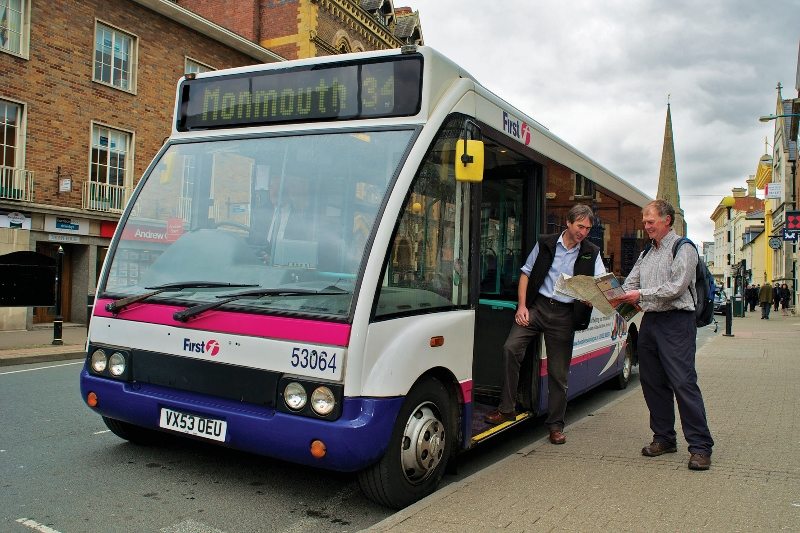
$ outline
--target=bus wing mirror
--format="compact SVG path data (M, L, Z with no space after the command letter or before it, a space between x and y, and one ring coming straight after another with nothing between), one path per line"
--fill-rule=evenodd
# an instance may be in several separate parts
M477 140L467 140L459 139L456 143L455 176L457 181L476 182L481 182L483 178L484 164L484 145L483 141Z

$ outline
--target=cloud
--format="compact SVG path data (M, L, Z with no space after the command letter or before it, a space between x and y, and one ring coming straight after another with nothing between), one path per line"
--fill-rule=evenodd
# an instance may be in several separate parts
M395 6L408 5L420 12L425 42L454 60L491 90L551 129L554 133L651 196L656 193L664 133L667 94L670 98L681 204L688 220L690 237L697 241L713 240L713 225L709 218L717 204L735 186L744 187L764 150L764 136L772 138L773 126L759 123L757 117L775 111L777 82L783 80L783 98L794 98L798 53L800 0L776 0L764 3L743 0L671 1L515 0L480 2L457 0L395 0Z

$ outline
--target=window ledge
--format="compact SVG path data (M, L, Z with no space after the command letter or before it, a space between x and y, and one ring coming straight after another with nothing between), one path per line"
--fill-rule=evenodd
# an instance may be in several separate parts
M114 89L118 91L130 94L136 96L137 94L136 89L125 89L109 83L99 80L93 78L92 81L100 85Z
M30 59L28 51L22 52L20 53L14 52L5 48L0 48L0 52L6 53L6 54L26 60L30 60Z

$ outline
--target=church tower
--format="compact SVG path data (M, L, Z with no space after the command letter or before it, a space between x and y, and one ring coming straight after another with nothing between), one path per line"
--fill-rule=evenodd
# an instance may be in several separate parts
M673 228L678 236L686 236L687 230L683 211L680 206L680 199L679 195L672 126L670 105L668 102L660 171L656 198L662 199L670 203L674 208L676 213Z

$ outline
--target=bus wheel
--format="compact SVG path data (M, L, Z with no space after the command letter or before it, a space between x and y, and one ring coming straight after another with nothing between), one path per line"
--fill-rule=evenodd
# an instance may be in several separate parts
M109 430L117 436L132 443L140 445L148 445L156 443L162 435L158 432L140 427L129 423L103 416L103 421Z
M413 387L400 410L387 451L379 462L359 473L359 484L365 495L372 500L383 505L398 509L406 506L433 492L438 486L453 448L455 436L454 423L450 395L438 380L428 377Z
M634 357L634 344L629 338L625 346L625 351L623 365L621 370L617 377L615 384L618 390L622 390L627 387L631 379Z

